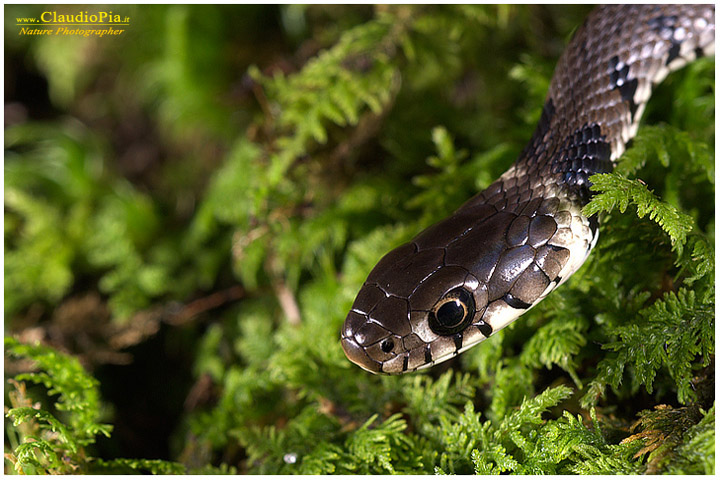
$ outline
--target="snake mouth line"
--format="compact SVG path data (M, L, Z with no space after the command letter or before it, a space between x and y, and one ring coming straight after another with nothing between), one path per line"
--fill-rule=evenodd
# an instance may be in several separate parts
M341 341L342 347L346 355L351 361L365 370L372 373L382 373L382 365L368 357L363 348L353 340L343 337L342 336Z
M436 364L441 363L469 349L484 340L484 338L476 342L471 343L458 348L447 350L444 354L437 356L431 352L429 345L419 346L410 350L400 352L387 361L383 362L379 362L371 358L366 352L364 347L360 345L354 340L350 338L341 337L341 345L348 359L368 372L376 374L394 375L426 369ZM421 353L425 356L425 361L410 368L408 366L411 356ZM389 365L397 366L397 357L402 359L401 368L388 371L383 368Z

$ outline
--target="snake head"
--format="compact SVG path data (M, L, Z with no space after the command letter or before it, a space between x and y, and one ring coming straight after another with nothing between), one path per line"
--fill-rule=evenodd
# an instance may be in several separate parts
M441 248L420 249L416 243L407 243L388 253L376 266L361 289L343 326L341 343L348 359L371 373L397 374L428 367L488 337L493 330L480 319L487 306L487 287L461 266L444 266L445 249Z
M530 201L520 204L512 211L503 211L476 200L485 200L482 196L469 202L447 219L425 230L412 241L393 250L379 261L362 287L345 321L341 335L341 342L348 359L372 373L398 374L429 367L458 354L485 339L517 318L538 302L577 269L589 252L593 242L591 229L581 219L560 207L557 199Z

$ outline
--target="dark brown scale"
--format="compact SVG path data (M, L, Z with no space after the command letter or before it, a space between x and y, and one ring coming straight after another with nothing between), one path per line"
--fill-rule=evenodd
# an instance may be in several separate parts
M513 191L517 191L516 187L519 179L517 177L513 177L503 183L503 187L506 191L510 192Z
M525 187L520 196L515 204L516 205L527 204L534 194L534 191L530 189L527 185L524 185Z
M406 350L411 350L418 347L423 346L425 343L417 335L413 334L409 334L403 338L403 345Z
M393 296L387 298L373 309L369 315L369 319L381 322L390 315L397 319L394 325L393 331L398 335L402 336L411 333L411 329L409 321L409 301L403 298Z
M441 224L434 225L426 229L413 239L413 242L420 250L433 247L441 244L447 246L461 237L478 224L478 218L482 221L490 219L496 211L491 205L484 205L470 206L462 211L454 215Z
M551 197L545 199L538 208L537 215L549 215L553 216L557 213L560 201L557 197Z
M551 280L547 276L534 262L519 276L510 290L510 294L514 297L528 304L532 304L536 301L549 285Z
M534 198L528 202L524 209L519 213L527 216L534 216L542 203L544 198Z
M566 249L554 249L549 246L543 246L538 249L535 260L536 264L543 270L548 278L552 281L558 276L562 268L567 262L570 256L570 252Z
M416 254L398 260L394 259L386 265L387 270L374 270L368 278L367 283L376 284L388 295L407 298L415 289L420 282L443 265L444 250L440 248L431 248L418 251Z
M493 196L487 200L487 203L494 206L497 210L503 210L506 205L506 192L502 191Z
M491 301L502 297L509 289L522 272L533 262L535 255L535 250L527 245L512 248L504 252L498 262L494 273L488 285L488 296Z
M389 276L388 271L396 267L399 262L407 262L407 259L417 251L416 247L411 243L407 243L391 251L380 260L370 273L366 282L367 284L374 283L379 283L379 280L383 279Z
M342 335L345 338L350 338L366 324L368 320L367 316L359 314L353 311L351 311L346 318L345 322L343 326Z
M527 218L527 215L521 215L521 213L527 206L529 202L524 200L520 199L518 204L509 206L506 210L507 211L505 212L514 213L519 216L526 216Z
M364 346L376 343L385 338L390 333L384 328L380 327L377 323L371 322L366 322L355 334L355 339L359 344Z
M414 370L424 364L427 363L423 347L419 347L409 351L410 353L407 366L410 371Z
M506 236L507 244L510 247L524 245L528 239L528 230L530 222L530 218L521 214L511 223Z
M515 191L516 192L508 192L508 194L506 200L506 205L515 205L520 202L521 195Z
M714 41L714 5L651 5L636 4L598 6L578 30L558 62L536 131L514 165L487 189L469 200L447 219L424 230L413 241L394 250L380 260L359 293L342 330L342 345L349 359L371 372L402 373L442 361L509 324L583 263L597 236L597 218L583 218L581 211L591 196L589 177L596 173L609 172L633 135L654 83L661 81L669 70L713 51ZM431 320L437 311L447 321Z
M472 273L482 282L487 282L494 271L500 256L505 248L504 239L507 226L515 216L505 212L500 212L484 222L465 236L462 242L456 242L447 247L445 258L446 265L468 266L473 265ZM468 249L467 245L473 245L472 249Z
M367 314L376 306L379 301L385 298L384 292L380 288L373 286L369 286L368 288L363 288L356 298L352 308L356 312Z
M529 226L528 240L528 244L536 248L546 244L550 240L557 230L557 225L554 219L546 215L539 215L532 219Z
M420 298L433 297L438 298L450 289L462 286L465 282L465 278L467 274L467 270L462 267L449 265L451 266L445 266L434 272L424 281L423 281L409 297L409 301L412 303L414 298Z

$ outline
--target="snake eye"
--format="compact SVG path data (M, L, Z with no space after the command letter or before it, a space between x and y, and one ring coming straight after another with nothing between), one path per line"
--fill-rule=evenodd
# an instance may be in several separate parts
M394 346L394 341L391 339L386 339L381 342L380 347L382 351L386 353L390 353L393 350Z
M449 292L438 301L430 313L429 318L429 322L431 330L440 335L450 335L463 330L471 321L475 313L475 303L472 294L463 288L457 288Z

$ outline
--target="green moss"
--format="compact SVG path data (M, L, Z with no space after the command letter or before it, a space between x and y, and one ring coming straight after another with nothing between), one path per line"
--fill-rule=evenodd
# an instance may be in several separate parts
M181 320L201 324L186 354L205 400L191 402L174 428L171 460L97 458L96 437L110 435L112 403L103 408L96 380L73 359L50 348L5 341L7 354L33 363L35 373L15 377L6 436L7 469L27 473L236 473L274 474L507 473L544 474L714 473L714 374L714 61L706 58L671 76L652 100L636 140L612 174L593 177L597 194L586 210L600 215L601 237L588 262L569 281L521 319L451 362L421 373L399 377L375 377L348 363L338 342L338 331L362 282L381 255L447 214L509 167L532 133L556 59L588 7L482 6L280 7L280 12L253 7L202 12L204 7L138 7L137 26L152 42L128 36L113 44L98 44L98 58L78 58L79 66L108 57L106 68L126 64L111 87L91 76L102 72L47 61L50 50L30 59L49 79L64 120L18 122L5 131L5 309L7 334L20 333L40 310L39 329L57 327L57 312L78 294L99 292L112 320L91 319L114 354L113 333L122 327L143 338L134 321L159 317L168 332L182 331ZM127 170L116 130L143 117L162 162L138 176ZM107 127L81 107L92 104L113 119ZM288 35L287 43L262 34L264 21ZM24 381L45 386L27 391ZM111 104L118 94L128 105ZM129 72L144 67L147 77Z

